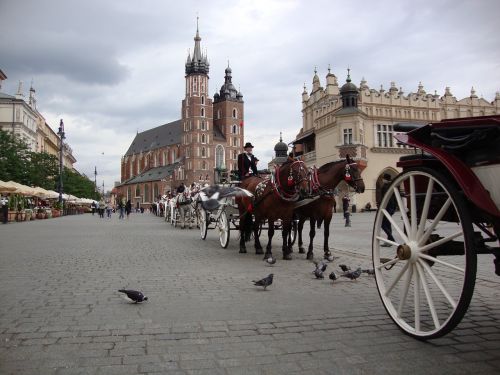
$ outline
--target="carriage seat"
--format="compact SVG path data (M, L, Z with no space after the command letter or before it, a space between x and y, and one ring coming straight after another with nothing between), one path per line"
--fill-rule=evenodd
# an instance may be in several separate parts
M419 153L408 155L401 156L399 160L401 161L420 160L424 159L427 160L432 160L436 159L434 156L428 153L420 153L419 151Z
M418 123L397 123L393 125L393 130L397 132L407 132L426 126L426 124Z

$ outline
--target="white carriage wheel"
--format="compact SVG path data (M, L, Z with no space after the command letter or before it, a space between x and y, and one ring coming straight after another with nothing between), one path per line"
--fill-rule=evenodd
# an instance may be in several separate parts
M291 224L292 224L291 228L290 237L290 245L293 246L296 240L298 227L298 220L294 219L293 219Z
M477 263L477 256L474 250L474 235L472 223L464 200L453 184L440 173L428 168L421 167L406 171L395 179L382 199L375 218L372 241L373 262L377 287L381 299L387 312L402 331L411 336L422 340L440 337L449 332L461 321L470 303L474 288ZM391 225L395 241L389 241L382 228L384 216ZM386 209L393 195L398 209L391 217Z
M226 212L222 211L220 214L218 221L218 225L219 233L220 244L222 248L227 248L229 243L230 235L230 227Z
M205 240L207 235L208 224L207 219L207 214L206 210L201 207L200 206L198 213L199 213L199 217L200 235L202 240Z

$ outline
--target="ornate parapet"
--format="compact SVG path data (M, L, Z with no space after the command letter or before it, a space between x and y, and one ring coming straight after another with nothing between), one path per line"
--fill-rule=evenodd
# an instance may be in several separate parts
M355 159L359 159L366 160L367 158L367 154L366 152L368 148L367 146L360 144L344 144L342 145L338 145L337 147L339 150L339 157L341 158L345 158L347 154L348 155Z
M389 147L374 147L370 148L370 152L376 153L397 154L414 154L415 152L416 151L412 148L394 147L391 148Z

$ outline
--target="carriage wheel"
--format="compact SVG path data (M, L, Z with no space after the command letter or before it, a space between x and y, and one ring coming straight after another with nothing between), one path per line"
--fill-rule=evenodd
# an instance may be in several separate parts
M292 226L290 234L290 245L293 246L295 242L297 237L297 234L298 220L293 219L295 220L292 220Z
M227 215L225 211L221 211L218 222L220 244L222 248L227 248L229 243L230 234L230 230L229 221L227 217Z
M202 240L205 240L207 235L208 224L207 219L207 214L206 210L200 207L198 213L199 213L199 217L200 235Z
M468 308L474 290L477 262L477 258L474 247L472 222L462 196L446 177L435 171L424 167L406 171L395 179L384 196L376 215L372 240L373 261L378 292L386 310L392 319L404 333L419 339L428 339L440 337L449 332L460 322ZM395 241L388 241L382 228L384 216L391 224ZM386 210L392 195L395 199L399 210L391 216Z

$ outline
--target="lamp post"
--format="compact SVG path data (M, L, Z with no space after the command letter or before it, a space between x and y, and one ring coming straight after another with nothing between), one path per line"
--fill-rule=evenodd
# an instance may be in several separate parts
M62 196L63 192L63 158L64 142L65 136L63 119L60 120L60 124L57 135L58 134L60 138L60 148L59 153L60 151L59 160L59 203L62 208L63 200Z

